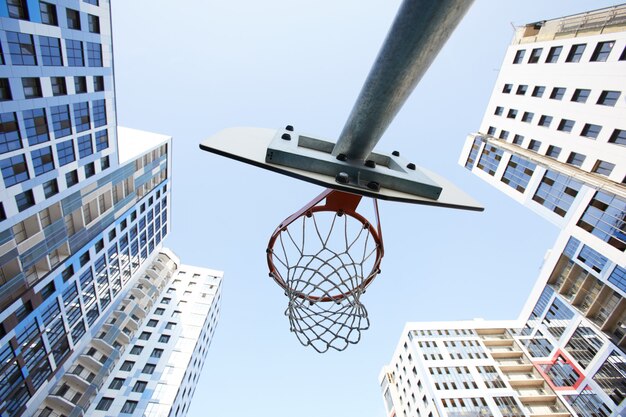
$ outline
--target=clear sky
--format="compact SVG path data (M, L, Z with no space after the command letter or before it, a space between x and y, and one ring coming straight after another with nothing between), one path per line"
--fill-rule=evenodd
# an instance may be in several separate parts
M389 361L407 321L517 318L538 273L545 253L557 236L557 229L470 174L456 163L466 136L478 128L514 26L616 4L608 1L556 0L497 1L477 0L379 143L378 151L398 150L410 160L447 177L487 207L483 213L384 202L379 203L386 250L382 271L363 298L370 315L371 328L363 334L361 342L343 351L321 355L300 345L285 318L286 297L268 276L264 252L271 233L282 220L321 192L322 188L200 151L198 143L223 128L239 126L278 128L288 124L313 135L336 141L401 1L395 0L244 0L216 1L112 0L118 123L125 126L171 135L173 139L172 231L165 243L181 257L182 262L225 271L221 317L188 416L337 416L381 417L385 413L377 379L381 367Z

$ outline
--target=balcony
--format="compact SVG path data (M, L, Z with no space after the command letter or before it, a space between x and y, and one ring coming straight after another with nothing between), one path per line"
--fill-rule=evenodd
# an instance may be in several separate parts
M85 367L89 369L95 373L98 373L102 367L102 363L100 362L95 358L86 354L81 354L78 358L78 362Z
M500 364L499 368L505 373L528 373L533 371L534 367L532 364L521 362L523 363L512 363Z

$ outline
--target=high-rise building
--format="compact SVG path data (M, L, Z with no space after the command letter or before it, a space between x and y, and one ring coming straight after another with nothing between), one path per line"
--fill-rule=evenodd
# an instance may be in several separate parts
M119 358L129 354L124 349L136 336L136 332L149 324L143 321L164 288L151 288L155 268L168 267L167 275L180 273L182 267L169 251L159 253L170 226L171 137L121 128L116 124L110 9L109 0L0 0L0 239L0 417L28 415L83 415L94 403L111 371L119 372ZM207 331L177 326L169 333L172 343L163 343L164 358L181 357L178 367L184 365L183 396L176 394L174 406L187 402L204 354L188 348L204 347ZM209 316L216 311L217 298L205 313ZM205 281L209 272L197 270ZM68 389L63 394L59 390L66 382ZM148 294L140 303L139 294ZM197 344L187 342L196 336Z
M518 319L504 322L408 323L391 363L383 370L380 379L389 415L426 416L480 415L491 416L564 416L605 417L623 414L626 404L626 185L626 4L552 20L535 22L516 29L513 41L507 51L479 132L468 137L459 162L474 174L562 229L544 263L536 284Z

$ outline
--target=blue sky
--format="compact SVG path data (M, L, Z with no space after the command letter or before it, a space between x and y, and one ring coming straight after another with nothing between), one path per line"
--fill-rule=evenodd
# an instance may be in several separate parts
M615 4L607 1L555 0L499 1L477 0L378 144L378 151L398 150L409 159L452 180L487 207L480 213L384 202L379 203L386 250L381 273L362 298L370 314L371 328L363 334L361 342L345 351L321 355L301 345L289 331L284 293L268 277L264 251L271 233L282 220L321 192L322 188L200 151L198 143L223 128L238 126L278 128L290 123L303 132L334 140L339 135L396 12L400 1L313 0L222 1L192 0L184 2L112 1L118 123L125 126L171 135L173 139L172 231L166 243L186 263L225 271L222 315L188 416L381 416L385 414L377 380L380 368L390 360L405 322L480 318L508 319L517 317L539 271L544 254L556 238L557 229L471 175L456 163L466 135L478 128L514 26Z

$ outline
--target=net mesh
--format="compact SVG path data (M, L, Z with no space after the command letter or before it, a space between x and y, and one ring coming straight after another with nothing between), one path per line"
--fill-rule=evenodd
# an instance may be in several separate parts
M360 341L361 331L370 327L367 311L360 299L370 281L378 272L378 253L380 243L372 236L373 229L365 219L354 217L340 211L319 211L306 211L296 220L281 229L270 251L275 266L274 279L283 282L288 304L285 314L289 319L291 329L303 345L309 345L319 352L324 352L330 349L343 350L350 344Z

